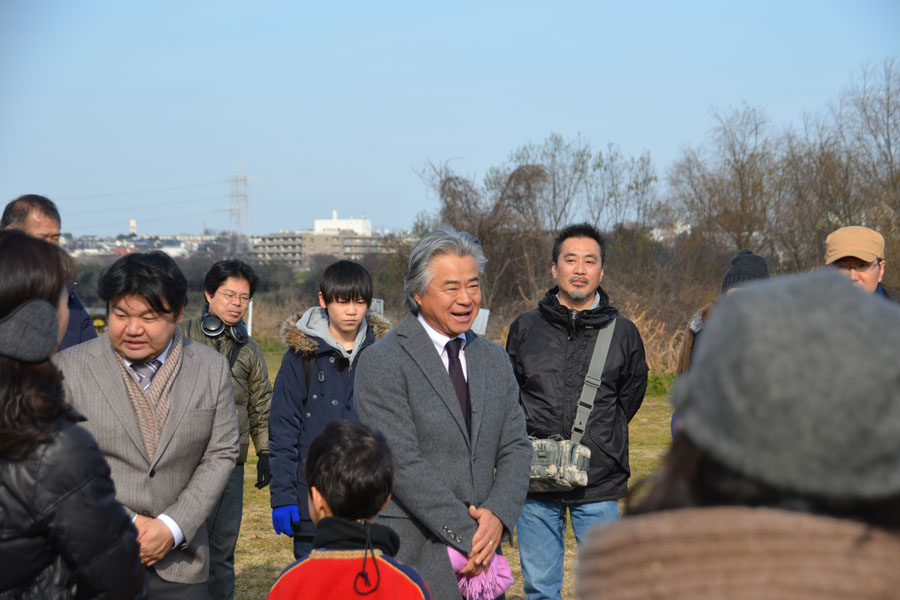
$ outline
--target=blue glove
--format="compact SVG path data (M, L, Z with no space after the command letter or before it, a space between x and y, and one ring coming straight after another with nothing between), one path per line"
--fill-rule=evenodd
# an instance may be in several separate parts
M300 521L299 509L297 505L286 505L273 508L272 515L272 522L276 534L283 534L289 536L293 536L293 530L292 523Z

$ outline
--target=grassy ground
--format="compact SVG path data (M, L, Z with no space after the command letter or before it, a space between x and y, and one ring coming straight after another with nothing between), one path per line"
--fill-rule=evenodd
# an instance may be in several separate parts
M283 568L293 560L291 540L284 536L276 536L272 530L268 488L259 491L253 485L256 480L256 457L251 453L245 471L245 486L243 520L235 557L236 585L236 600L264 599L269 589ZM632 471L632 483L650 474L670 443L669 422L671 410L664 396L645 397L643 405L630 425L630 459ZM575 571L577 559L574 539L570 526L567 531L567 546L565 564L564 598L574 598ZM509 560L516 582L506 595L511 600L524 600L517 547L504 546L504 553ZM270 377L274 380L281 361L281 350L265 348Z

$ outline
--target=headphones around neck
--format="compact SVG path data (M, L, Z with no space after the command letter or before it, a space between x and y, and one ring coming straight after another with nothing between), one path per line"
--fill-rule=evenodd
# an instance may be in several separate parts
M224 322L216 316L209 313L207 307L202 314L200 323L201 329L206 336L213 338L218 337L224 333L238 344L245 344L249 339L248 332L243 320L233 326L226 326Z

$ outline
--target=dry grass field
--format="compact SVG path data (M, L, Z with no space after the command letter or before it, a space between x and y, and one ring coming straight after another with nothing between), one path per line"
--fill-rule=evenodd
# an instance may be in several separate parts
M253 485L256 479L255 456L251 455L245 473L245 488L243 520L236 553L236 599L241 600L261 599L265 597L271 585L283 568L293 560L291 541L286 536L276 536L272 530L268 488L259 491ZM649 475L669 445L669 422L671 411L665 397L647 397L630 426L632 482ZM569 527L567 534L566 569L564 598L574 598L575 569L577 561L574 538ZM512 600L524 600L517 548L504 545L504 554L508 557L516 580L506 597ZM273 380L280 362L280 356L267 356Z

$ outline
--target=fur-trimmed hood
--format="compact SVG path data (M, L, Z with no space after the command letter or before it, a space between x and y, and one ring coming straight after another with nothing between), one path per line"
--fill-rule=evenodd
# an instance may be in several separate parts
M688 329L695 335L699 333L703 328L708 317L709 313L715 304L715 302L710 302L702 307L693 314L690 319L688 325Z
M319 351L319 342L297 328L297 324L305 312L295 312L282 321L279 327L279 333L282 343L294 352L302 356L313 356ZM366 312L366 325L372 330L376 341L385 336L392 328L391 322L374 312Z

